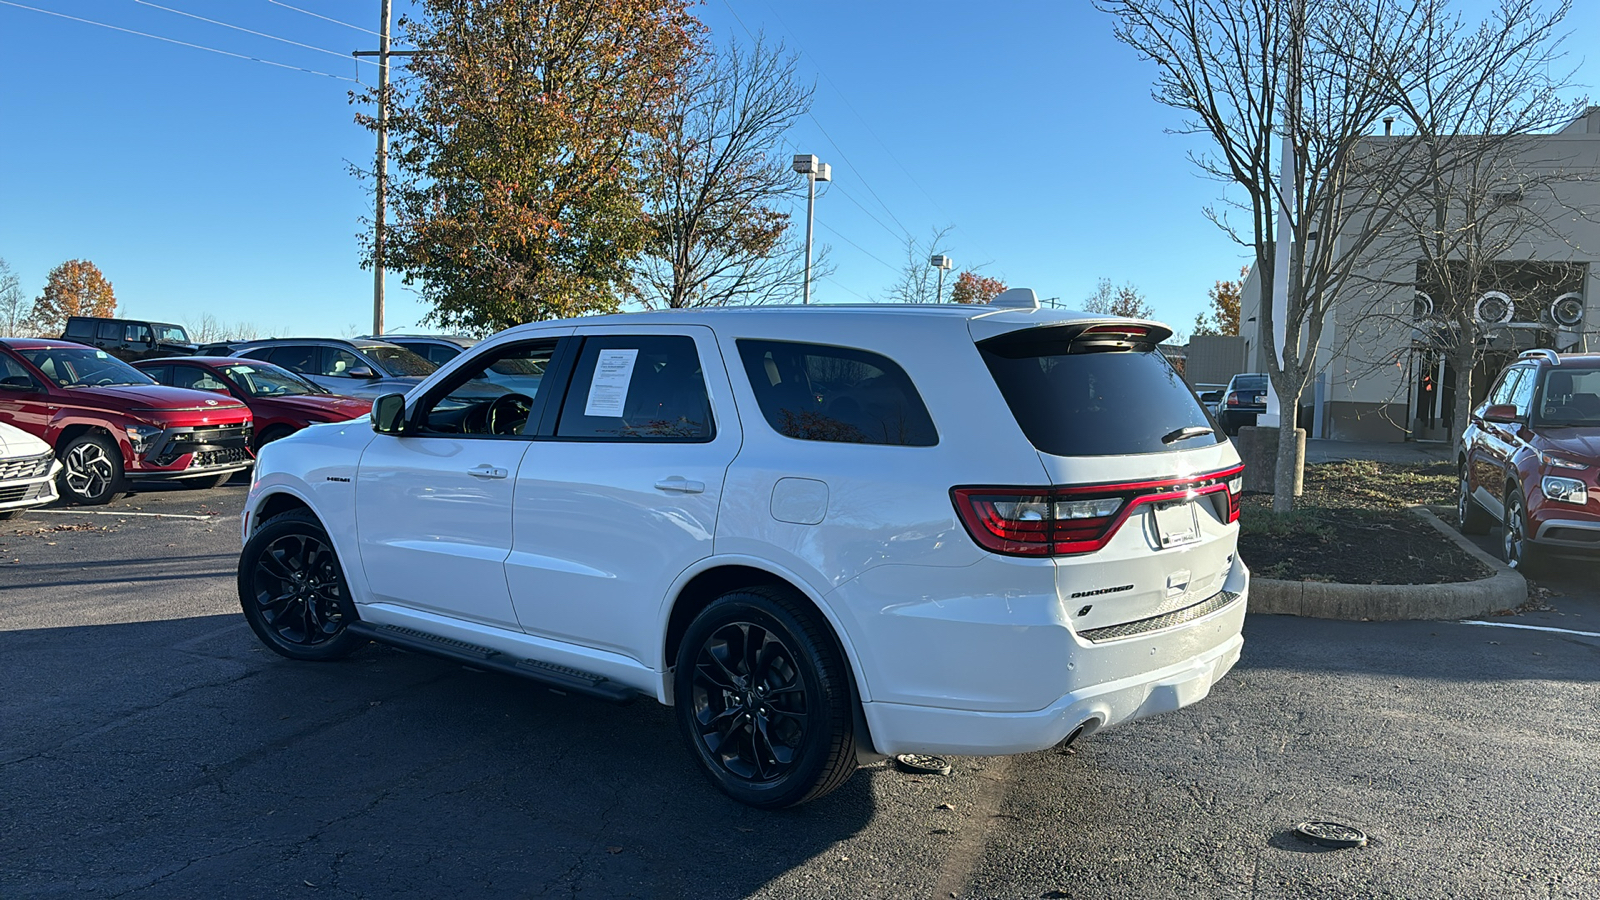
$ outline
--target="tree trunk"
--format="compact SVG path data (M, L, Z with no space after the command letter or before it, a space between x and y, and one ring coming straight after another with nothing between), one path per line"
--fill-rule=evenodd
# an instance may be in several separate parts
M1472 406L1473 355L1470 350L1464 354L1452 354L1451 364L1454 368L1454 393L1453 414L1450 432L1451 449L1460 447Z
M1297 418L1300 397L1306 381L1297 379L1292 386L1293 390L1279 392L1279 425L1278 444L1275 467L1273 509L1274 513L1287 513L1293 511L1296 484L1300 481L1299 472L1298 442L1296 438ZM1291 382L1292 373L1284 371L1282 381Z

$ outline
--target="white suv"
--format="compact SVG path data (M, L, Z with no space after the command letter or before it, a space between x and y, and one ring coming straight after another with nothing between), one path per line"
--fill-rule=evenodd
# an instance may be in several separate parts
M1202 699L1239 656L1249 574L1236 553L1240 459L1155 346L1170 332L1157 324L1039 308L1031 290L1007 292L992 306L738 308L613 316L522 325L483 341L409 392L378 399L370 422L317 425L264 448L245 511L239 589L248 623L270 648L293 659L335 660L373 639L536 680L562 690L622 701L643 693L675 707L682 736L713 782L733 798L762 808L800 804L840 786L863 757L893 753L1002 754L1028 751ZM528 390L475 401L463 387L505 360L540 371Z

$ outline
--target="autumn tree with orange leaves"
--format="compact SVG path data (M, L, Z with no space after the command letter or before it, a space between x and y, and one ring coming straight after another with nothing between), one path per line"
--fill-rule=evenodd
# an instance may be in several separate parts
M391 88L390 148L392 217L383 260L432 305L428 320L442 327L484 333L518 323L614 309L629 288L631 266L650 234L642 208L641 146L663 130L664 110L695 52L703 28L683 0L419 0L415 14L400 19L400 31L420 51L409 62L410 75ZM354 99L374 109L375 89ZM374 117L362 113L357 121L375 128Z
M115 315L117 304L111 284L94 264L87 260L68 260L50 271L43 293L34 302L30 318L32 328L44 336L59 336L63 330L69 316L90 316L107 317Z
M951 303L985 304L1006 290L1007 286L1000 280L979 275L971 270L961 272L957 278L951 292Z
M1194 335L1218 335L1237 336L1240 332L1240 315L1243 280L1248 274L1250 268L1242 266L1239 280L1218 280L1208 294L1209 305L1205 312L1197 314L1193 330Z

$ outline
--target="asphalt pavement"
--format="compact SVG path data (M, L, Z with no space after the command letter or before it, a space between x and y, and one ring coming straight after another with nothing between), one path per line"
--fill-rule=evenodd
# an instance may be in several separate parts
M767 814L733 804L708 786L679 742L668 711L644 699L622 708L553 693L528 683L374 645L338 664L293 663L261 648L238 614L233 585L242 484L206 491L168 490L131 496L105 509L40 512L0 525L0 898L184 898L321 897L980 898L1474 898L1599 898L1600 639L1565 633L1446 623L1358 623L1250 616L1243 660L1199 705L1085 739L1073 751L957 760L951 777L911 776L883 763L863 770L839 792L801 809ZM1592 563L1566 571L1547 612L1492 620L1600 632ZM1290 836L1295 823L1315 818L1347 822L1370 832L1369 847L1322 851Z

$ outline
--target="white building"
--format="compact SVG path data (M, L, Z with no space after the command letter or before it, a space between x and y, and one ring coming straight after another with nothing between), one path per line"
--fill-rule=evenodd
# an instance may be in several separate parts
M1356 265L1347 292L1328 316L1311 383L1301 399L1302 421L1314 437L1387 441L1448 439L1455 376L1430 338L1445 326L1433 317L1434 310L1452 306L1436 284L1418 283L1418 261L1407 257L1400 239L1372 242ZM1519 351L1533 347L1600 351L1600 107L1593 107L1560 132L1533 138L1521 156L1531 170L1562 171L1548 186L1560 198L1540 221L1550 224L1527 231L1493 258L1496 282L1473 298L1457 298L1474 310L1481 336L1472 384L1473 404L1481 400L1497 372ZM1245 356L1250 371L1267 371L1260 327L1260 281L1253 270L1243 285L1241 334L1246 340ZM1514 192L1497 203L1537 203ZM1369 138L1374 142L1407 139L1398 136Z

